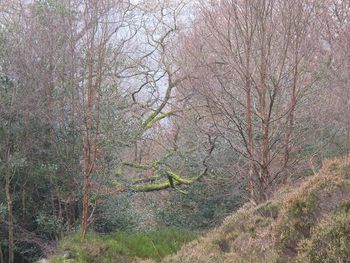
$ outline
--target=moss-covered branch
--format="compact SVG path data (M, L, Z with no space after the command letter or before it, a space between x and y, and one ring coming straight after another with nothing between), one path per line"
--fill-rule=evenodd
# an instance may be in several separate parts
M177 190L183 192L176 187L183 185L189 185L201 179L208 172L208 168L207 161L214 149L215 143L215 139L213 140L209 136L210 147L207 156L203 159L203 163L204 169L196 177L188 178L182 176L171 170L170 166L164 165L161 169L159 164L165 164L166 159L176 153L176 150L172 151L168 153L161 159L145 165L141 164L126 162L122 163L118 170L119 172L123 172L125 165L142 171L147 170L152 170L154 176L142 179L138 179L130 182L128 182L128 186L125 186L122 191L148 192L155 191L163 190L168 188L172 188ZM164 171L164 166L166 167Z
M150 129L155 123L163 119L172 115L173 115L173 112L162 113L163 110L166 106L171 98L172 89L174 88L174 83L171 82L173 81L169 81L167 90L166 91L165 95L162 102L148 117L142 124L143 132L146 130ZM170 79L170 74L169 77Z
M143 131L147 130L153 127L153 125L161 120L170 116L174 114L174 113L170 111L171 112L163 113L159 113L155 112L150 115L142 125L143 129Z
M169 188L171 188L171 184L170 181L164 181L164 182L145 184L132 186L131 185L130 190L137 192L147 192L163 190ZM174 182L174 185L178 185L179 184L178 182Z
M175 173L171 171L167 171L167 175L175 181L182 184L189 184L193 183L193 179L182 178L182 177Z
M160 182L154 182L146 184L134 185L130 187L130 190L137 192L148 192L162 190L169 188L175 188L175 190L177 186L184 185L189 185L197 181L201 178L207 173L207 169L204 169L199 175L193 178L185 178L171 171L166 171L166 174L168 178L168 180Z

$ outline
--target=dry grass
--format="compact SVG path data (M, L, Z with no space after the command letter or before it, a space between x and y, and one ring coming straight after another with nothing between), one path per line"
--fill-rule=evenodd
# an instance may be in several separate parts
M222 226L212 231L201 239L185 245L175 256L166 257L163 262L174 263L206 263L217 262L228 263L233 262L237 263L262 262L274 263L287 262L312 262L312 248L322 249L322 261L327 262L346 262L346 257L350 256L350 240L340 236L343 250L339 251L333 244L337 244L341 241L331 239L330 229L337 229L339 234L344 233L348 230L343 227L345 219L349 219L350 209L343 209L342 216L336 213L342 206L350 207L350 158L346 159L329 160L324 162L322 170L316 175L307 179L300 185L287 187L278 192L271 200L258 206L252 203L247 204L234 214L226 218ZM317 241L323 237L328 237L324 246L316 246ZM324 235L318 235L321 231ZM332 224L333 221L338 223Z

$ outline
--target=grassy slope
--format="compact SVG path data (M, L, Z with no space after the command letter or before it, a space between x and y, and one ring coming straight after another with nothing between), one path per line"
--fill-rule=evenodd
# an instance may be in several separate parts
M219 262L250 262L254 263L265 262L271 263L275 262L324 263L331 263L350 262L350 159L325 161L319 174L309 178L299 186L286 188L276 194L270 201L257 206L251 203L246 205L224 221L222 225L202 238L186 245L174 256L166 257L163 262L172 263Z

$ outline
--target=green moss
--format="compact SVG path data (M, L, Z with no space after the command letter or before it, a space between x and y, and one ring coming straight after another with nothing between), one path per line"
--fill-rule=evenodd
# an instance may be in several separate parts
M161 120L170 116L173 115L173 112L169 112L165 113L153 112L142 125L145 131L153 127L153 125Z
M171 185L169 181L164 181L164 182L145 184L134 186L131 187L131 190L138 192L148 192L158 190L166 189L170 187ZM174 182L174 185L178 184L178 182Z

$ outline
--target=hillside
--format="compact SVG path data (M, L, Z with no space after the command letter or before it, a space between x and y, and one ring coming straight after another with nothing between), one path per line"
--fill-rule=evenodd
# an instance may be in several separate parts
M222 225L205 236L184 246L176 255L165 258L164 263L217 262L234 263L263 262L316 262L349 262L350 258L350 159L325 161L322 170L316 175L309 178L298 186L290 186L275 194L274 198L263 204L259 205L249 203L227 218Z

